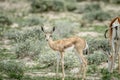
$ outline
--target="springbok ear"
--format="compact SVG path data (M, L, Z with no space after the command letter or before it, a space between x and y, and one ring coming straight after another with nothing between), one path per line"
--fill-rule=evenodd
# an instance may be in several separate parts
M55 27L53 27L53 33L55 31Z
M43 26L42 28L41 26L41 30L44 32Z

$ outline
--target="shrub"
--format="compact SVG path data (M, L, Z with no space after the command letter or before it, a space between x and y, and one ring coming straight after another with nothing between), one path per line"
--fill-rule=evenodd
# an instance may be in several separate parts
M92 64L94 65L89 65L87 72L90 73L94 74L94 73L98 72L99 69L98 68L96 64Z
M113 3L116 4L120 4L120 0L110 0L112 4Z
M53 52L49 51L45 52L45 53L40 55L39 58L39 60L41 64L41 68L47 68L54 65L54 66L58 63L56 62L57 60L57 54ZM65 56L64 61L65 59L64 63L65 61L65 66L64 64L65 68L69 69L70 68L76 67L77 66L78 67L80 65L78 57L75 55L75 52L64 52L66 53ZM98 53L98 51L93 54L88 54L90 55L86 56L88 61L88 64L92 65L90 64L96 64L97 65L103 62L106 62L107 60L107 56L105 56L105 54L99 51ZM91 69L90 72L92 72ZM93 71L93 68L92 69Z
M31 2L33 3L31 5L32 9L32 12L39 12L52 11L63 11L67 10L71 11L76 9L75 1L63 0L35 0ZM71 5L72 3L72 7ZM73 4L73 2L74 2L74 3Z
M79 13L88 13L96 11L101 10L101 8L100 4L96 3L92 3L90 4L86 4L85 6L81 5L78 6L77 11Z
M10 78L14 79L18 79L18 80L22 79L22 78L24 74L24 68L23 63L12 61L1 61L0 64L0 72L4 73L3 74L4 76L4 74L8 76Z
M65 0L64 3L66 6L65 5L66 10L71 11L72 11L76 10L77 6L76 7L77 3L76 5L76 0Z
M12 23L12 22L8 17L1 15L0 16L0 25L11 25Z
M36 26L37 24L37 26L42 24L45 20L43 17L35 15L29 15L23 18L24 17L18 17L13 20L15 23L18 23L19 27L29 27Z
M98 65L102 62L108 61L107 60L107 58L104 53L98 52L98 51L93 54L89 54L91 55L87 56L88 62L90 64L97 64Z
M56 60L57 55L52 51L48 50L44 52L42 52L44 53L39 56L39 61L41 64L41 66L39 67L43 68L47 68L54 65L54 63L56 63L57 58Z
M30 17L26 19L23 20L21 24L21 26L32 26L42 24L43 21L45 21L41 18L36 17L34 16L35 17Z
M32 12L42 12L51 10L56 11L56 10L60 11L64 9L64 3L62 1L58 0L59 1L55 0L54 1L52 0L40 0L42 1L38 0L34 0L34 2L33 0L31 5L32 7ZM55 8L55 6L56 6L56 7Z
M7 39L11 39L15 41L16 42L23 42L28 39L35 38L33 39L43 40L43 36L44 37L42 33L40 28L32 28L30 29L26 29L21 31L21 30L14 29L10 29L9 31L5 33L5 36L9 38Z
M43 47L40 45L44 45L43 40L44 42L43 38L44 40L44 35L42 33L40 28L33 28L31 29L26 29L22 31L18 30L13 30L13 29L8 31L5 35L7 37L15 42L13 49L17 55L17 56L22 58L26 56L33 57L34 59L34 55L35 56L39 53L40 53Z
M8 26L4 25L0 25L0 38L1 40L4 36L4 32L8 30L10 28Z
M110 46L108 42L109 41L102 39L104 40L100 40L90 39L88 40L89 50L90 55L91 54L95 52L96 51L101 50L107 52L105 51L110 51L111 49L110 50Z
M96 20L100 21L104 21L110 19L111 17L109 13L103 11L99 11L97 12L96 13Z
M42 41L36 40L32 39L34 40L28 40L28 39L24 42L16 43L14 46L14 50L17 55L17 58L23 58L27 56L31 58L31 59L35 59L36 58L38 54L42 52L43 47L42 47L44 43Z
M60 38L64 38L68 37L72 35L78 31L79 31L80 24L66 19L63 19L59 20L55 20L54 22L54 26L56 26L55 35L56 33L55 37L58 38L59 37ZM70 33L71 33L71 34L70 35Z
M87 4L84 9L84 12L90 12L98 10L101 10L101 8L100 4L96 3L91 3L93 4Z
M113 73L108 72L108 70L103 68L102 70L101 68L102 80L113 80L111 79L119 80L120 78L119 73L117 71L113 71Z
M83 0L75 0L78 2L85 1Z
M111 17L112 16L108 13L101 10L100 11L96 11L87 13L83 15L83 19L84 19L91 22L92 21L96 20L100 21L104 21L110 19Z
M51 66L54 66L55 67L57 63L57 57L58 53L56 53L53 51L46 51L45 53L40 55L39 58L40 63L42 64L41 67L42 68L47 68ZM64 52L66 53L64 58L65 66L64 64L65 68L70 69L68 68L72 68L76 66L79 66L79 60L77 56L76 57L75 52ZM61 64L60 63L60 65L61 65Z
M0 15L0 39L3 38L4 32L8 30L10 27L8 26L12 24L12 21L6 16Z

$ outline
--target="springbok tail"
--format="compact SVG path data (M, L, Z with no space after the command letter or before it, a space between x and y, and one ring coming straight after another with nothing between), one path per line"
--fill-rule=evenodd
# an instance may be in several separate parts
M84 50L84 54L87 54L85 55L89 54L89 47L86 41L86 46Z
M107 38L106 34L108 31L108 29L107 29L104 34L104 37Z

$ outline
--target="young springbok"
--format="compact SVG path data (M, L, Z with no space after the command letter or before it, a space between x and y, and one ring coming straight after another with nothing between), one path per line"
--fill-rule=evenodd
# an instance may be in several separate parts
M61 64L62 68L62 80L64 80L65 76L64 67L64 54L65 50L71 47L74 47L76 49L77 53L77 55L81 64L80 70L84 70L80 72L83 72L82 79L83 80L86 78L87 63L87 59L85 58L83 54L83 50L86 50L88 47L87 43L83 38L77 37L73 37L60 40L58 40L54 41L52 38L52 34L55 30L55 27L53 27L53 30L49 32L48 31L46 32L42 26L41 29L45 34L46 40L47 40L50 47L51 48L55 51L58 51L59 53L57 59L57 74L58 76L59 61L60 58L61 62L62 66ZM60 57L59 55L60 53Z
M112 72L114 67L117 56L118 56L118 65L119 71L118 71L120 74L120 52L119 54L120 50L120 17L117 17L113 19L110 24L109 29L108 28L105 32L105 39L106 37L106 33L109 32L109 36L108 39L109 37L109 42L112 50L112 54L109 54L109 61L107 62L111 63L109 65L109 71Z

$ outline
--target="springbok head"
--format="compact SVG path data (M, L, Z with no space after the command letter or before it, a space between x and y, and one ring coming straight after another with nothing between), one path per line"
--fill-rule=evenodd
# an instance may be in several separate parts
M43 28L45 27L41 27L41 30L44 32L46 40L47 41L52 38L52 34L55 30L55 27L53 27L51 31L47 31Z
M118 40L119 38L120 33L119 35L120 31L119 33L120 27L120 18L118 17L116 17L116 18L112 20L110 25L111 31L111 35L110 33L111 38L115 39L113 40Z

